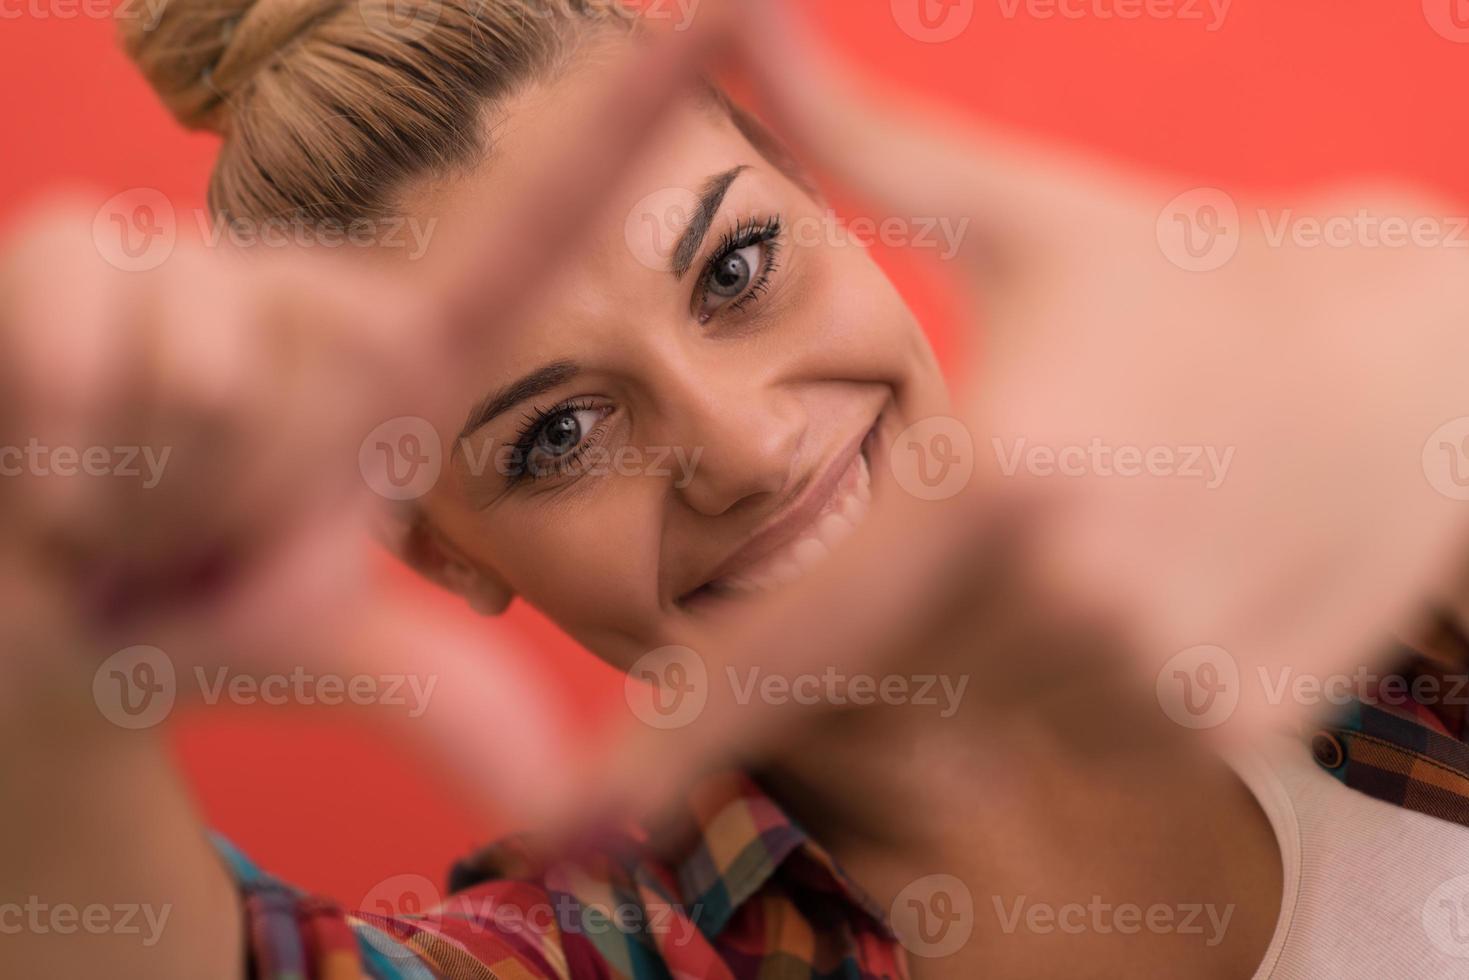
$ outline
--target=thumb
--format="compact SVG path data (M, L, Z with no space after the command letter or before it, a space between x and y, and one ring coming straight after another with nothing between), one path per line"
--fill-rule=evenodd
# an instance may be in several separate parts
M1123 179L1109 180L1097 165L978 123L966 115L921 101L919 96L877 89L825 43L787 1L752 0L734 32L735 69L746 71L765 107L796 150L865 202L913 219L951 218L964 221L963 252L987 291L1006 288L1024 278L1030 263L1041 261L1079 215L1107 205L1125 186Z

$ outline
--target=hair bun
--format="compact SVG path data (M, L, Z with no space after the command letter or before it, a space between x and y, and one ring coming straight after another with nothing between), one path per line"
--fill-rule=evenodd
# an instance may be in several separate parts
M120 18L122 44L169 110L187 128L223 132L226 127L229 98L243 87L265 64L303 34L316 21L338 8L343 0L165 0L160 12L152 18Z

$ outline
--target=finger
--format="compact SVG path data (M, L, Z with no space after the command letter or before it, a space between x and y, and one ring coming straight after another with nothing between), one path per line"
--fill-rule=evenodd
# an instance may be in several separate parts
M691 644L702 676L700 697L708 697L694 717L666 728L649 726L645 714L592 756L571 789L575 797L542 816L555 833L574 836L588 816L645 815L676 799L699 773L762 752L812 715L811 709L793 700L742 698L724 678L745 675L753 668L783 677L822 676L829 667L845 672L880 671L896 657L910 657L932 623L952 611L943 608L956 595L955 582L979 588L976 578L984 572L972 555L983 530L956 501L930 502L906 499L874 512L867 526L848 542L840 564L830 563L755 608L742 607L739 620L723 623Z
M596 216L607 192L640 156L671 109L689 95L712 54L727 41L733 4L715 0L703 4L688 30L662 33L644 44L634 44L608 71L609 83L583 108L580 124L569 128L574 138L554 138L532 150L544 163L525 169L528 174L507 196L512 206L487 224L490 230L449 267L443 320L447 351L456 365L475 354L494 354L495 331L485 329L485 323L510 324L538 298L541 288Z
M1101 174L1066 156L982 125L971 117L877 87L853 69L817 35L790 4L779 0L753 0L734 33L739 67L745 68L783 134L817 167L870 203L907 217L968 219L963 251L991 286L1002 287L1025 272L1025 263L1043 256L1045 247L1064 233L1065 226L1106 203L1107 196L1096 193Z
M362 535L354 515L320 516L211 604L176 610L177 614L126 627L126 646L142 642L163 652L173 670L178 697L202 700L228 696L241 677L250 681L245 690L267 692L291 707L349 717L408 747L478 811L501 817L524 806L543 810L541 799L566 796L559 782L569 774L570 745L549 686L522 667L527 661L503 633L455 619L401 592L371 571L385 560Z

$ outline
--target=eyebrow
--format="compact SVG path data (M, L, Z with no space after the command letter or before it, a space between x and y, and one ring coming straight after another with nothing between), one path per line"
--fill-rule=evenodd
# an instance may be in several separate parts
M570 361L559 361L545 365L489 394L470 411L459 438L463 439L521 402L542 394L570 380L581 372L580 366Z
M567 382L580 373L580 367L572 361L560 361L545 365L491 393L472 408L458 437L463 439L525 400L532 398ZM732 184L749 166L740 165L708 178L699 196L698 204L673 252L671 270L678 279L685 277L701 249L716 216Z
M677 279L682 279L687 274L700 250L716 215L731 185L749 167L742 165L712 177L706 182L700 195L698 205L673 252L671 270Z

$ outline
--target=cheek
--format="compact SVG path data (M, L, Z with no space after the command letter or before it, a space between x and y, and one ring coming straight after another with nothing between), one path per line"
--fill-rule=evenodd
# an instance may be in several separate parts
M657 585L658 555L662 529L661 497L651 481L611 474L587 475L559 492L528 496L509 504L487 520L480 533L491 553L485 557L523 599L542 611L579 640L599 652L606 650L609 636L652 636L659 616Z

